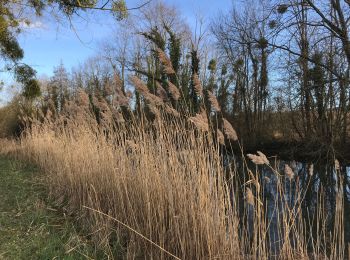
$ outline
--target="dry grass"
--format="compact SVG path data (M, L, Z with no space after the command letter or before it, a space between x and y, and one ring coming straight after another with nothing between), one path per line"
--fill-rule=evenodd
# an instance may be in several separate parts
M131 126L127 129L119 129L117 133L110 133L108 137L92 125L77 123L71 120L69 127L61 128L48 124L35 127L21 142L20 155L24 158L34 162L47 172L53 195L67 203L72 212L80 212L82 218L94 231L98 241L106 242L113 226L120 227L110 219L83 208L88 207L105 213L135 230L165 250L160 250L138 235L125 229L119 235L135 246L128 248L128 254L135 255L139 252L148 257L165 258L169 256L168 251L182 259L194 259L225 256L232 258L234 253L239 251L237 228L238 223L231 209L228 190L224 182L223 169L219 155L214 147L206 146L205 136L195 136L195 131L188 131L176 124L153 129L141 128L137 125ZM156 131L158 135L154 138Z
M42 123L34 122L32 126L23 136L20 143L11 144L12 150L19 158L33 162L45 172L52 196L59 202L84 225L90 229L97 244L107 250L114 240L125 241L125 257L129 259L141 258L153 259L270 259L275 254L278 259L344 259L345 249L344 243L341 186L340 182L334 230L329 233L326 229L327 214L323 207L324 195L320 193L317 214L318 225L315 236L307 236L311 229L307 219L303 219L301 212L301 203L305 195L299 189L295 191L296 203L292 205L287 201L275 205L278 215L280 242L280 249L278 253L271 251L268 236L270 223L266 217L266 207L262 197L263 185L259 171L253 172L246 167L250 178L244 181L239 179L239 172L232 167L224 167L218 144L211 139L211 134L206 131L198 131L179 119L167 121L162 113L158 116L156 125L143 117L127 124L113 125L109 122L102 128L89 118L90 114L85 113L81 116L59 118L55 121L47 120ZM277 182L277 192L281 198L285 197L284 175L279 174L262 152L248 156L257 164L263 164L272 171ZM241 192L245 193L246 200L241 206L239 200ZM234 129L226 125L225 131L230 133ZM237 140L236 134L231 133L231 140ZM196 121L194 116L191 121L196 125L200 120ZM142 89L141 82L136 82Z

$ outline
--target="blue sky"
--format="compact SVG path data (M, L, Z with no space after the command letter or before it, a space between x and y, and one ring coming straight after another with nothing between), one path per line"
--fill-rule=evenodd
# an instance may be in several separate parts
M19 38L20 45L24 50L25 55L23 62L32 66L38 73L39 77L46 76L50 77L54 67L59 65L61 60L69 72L72 67L84 62L88 58L96 54L99 47L98 43L107 38L117 31L113 30L116 22L108 12L95 11L88 20L74 18L72 22L74 29L70 28L70 24L63 19L59 22L48 13L44 13L42 18L34 20L30 26L24 29ZM221 11L226 12L232 5L232 0L164 0L165 3L177 7L183 18L187 21L190 26L194 27L195 22L198 15L205 18L208 23L213 18L218 15ZM0 73L0 80L5 82L5 89L0 92L0 104L9 100L11 96L9 87L13 82L12 74ZM125 0L129 8L138 6L147 0Z
M86 22L76 18L73 22L75 29L70 28L67 22L60 24L52 19L45 18L36 22L34 28L30 28L20 36L20 43L25 52L24 62L34 67L38 72L39 76L43 74L50 76L52 73L53 67L58 65L62 59L64 65L69 69L73 66L93 55L98 51L98 42L109 36L113 32L112 30L114 21L110 14L106 13L96 13L94 20ZM204 15L209 20L220 12L227 10L231 5L231 0L165 0L166 3L176 6L187 21L192 26L196 19L196 14ZM134 7L143 1L137 0L126 0L128 7Z

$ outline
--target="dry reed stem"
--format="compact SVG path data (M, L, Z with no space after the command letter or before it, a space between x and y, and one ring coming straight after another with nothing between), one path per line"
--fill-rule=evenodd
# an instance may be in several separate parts
M121 225L134 233L138 236L155 246L170 256L175 259L181 260L181 259L171 253L167 250L162 247L137 231L121 221L113 217L98 210L85 206L82 207L85 208L97 213L111 219Z

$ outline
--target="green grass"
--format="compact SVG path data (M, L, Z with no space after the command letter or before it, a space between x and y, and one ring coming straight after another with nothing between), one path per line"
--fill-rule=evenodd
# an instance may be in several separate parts
M17 161L11 160L0 156L0 259L78 259L105 258L102 252L96 253L94 248L88 240L78 234L72 223L60 210L54 209L54 207L47 197L47 192L41 180L37 170L33 167L24 166Z

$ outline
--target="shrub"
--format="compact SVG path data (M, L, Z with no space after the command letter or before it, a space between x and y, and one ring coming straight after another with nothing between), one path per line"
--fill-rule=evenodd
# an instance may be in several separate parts
M11 102L4 106L0 108L0 138L10 137L17 136L20 134L21 128L21 124L19 119L20 111L20 107L19 103L17 99L15 99L11 101Z

